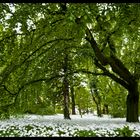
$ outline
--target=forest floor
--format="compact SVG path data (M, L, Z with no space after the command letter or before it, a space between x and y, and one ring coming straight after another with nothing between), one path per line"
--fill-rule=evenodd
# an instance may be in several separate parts
M111 118L110 116L104 115L102 116L104 117L97 117L96 115L90 114L83 115L82 117L79 115L71 115L71 120L66 120L64 119L62 114L58 114L56 115L47 115L43 116L39 115L25 115L24 117L20 117L8 119L6 120L0 121L0 136L3 137L55 137L73 137L80 136L78 137L85 136L89 136L106 137L127 136L139 137L140 135L140 123L128 123L125 118Z

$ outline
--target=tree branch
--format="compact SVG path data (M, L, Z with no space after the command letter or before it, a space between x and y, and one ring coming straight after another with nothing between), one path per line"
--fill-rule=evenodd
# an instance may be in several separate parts
M98 73L86 70L87 69L80 69L78 70L77 70L71 73L77 73L81 72L82 73L94 75L98 76L99 75L103 75L104 77L105 73ZM70 74L70 73L69 72L69 74Z
M106 65L108 64L108 60L107 57L104 56L104 55L98 47L98 45L94 39L91 32L87 26L86 31L86 37L87 41L89 41L93 50L94 50L95 55L104 67Z
M103 74L109 77L115 81L120 84L127 89L128 89L129 84L125 81L119 78L112 74L104 67L99 63L97 62L99 61L95 61L95 65L99 68L105 73Z
M49 78L42 78L30 81L21 86L18 91L15 95L16 95L14 102L16 102L18 96L21 91L22 90L27 86L28 86L35 83L42 82L42 81L49 82L54 79L56 78L60 78L64 76L65 75L56 75L54 76L53 76Z
M16 93L11 93L13 92L9 91L5 85L2 85L7 92L12 95L16 95Z
M101 51L98 46L98 45L94 39L91 32L88 28L88 26L86 30L86 35L87 35L86 39L90 42L91 46L93 49L95 53L96 59L100 61L101 65L98 67L101 67L101 69L105 69L104 68L103 66L110 65L114 73L115 73L121 78L119 79L124 79L122 80L126 82L124 83L128 82L126 83L132 83L134 78L132 75L124 65L115 55L111 55L110 57L106 57ZM112 77L114 77L114 76L116 77L115 75L113 76L112 75L114 74L111 74L111 78ZM118 81L116 78L113 78L116 79ZM109 43L111 42L107 42ZM110 45L112 44L108 44ZM102 67L101 66L102 64ZM109 76L109 73L108 74Z

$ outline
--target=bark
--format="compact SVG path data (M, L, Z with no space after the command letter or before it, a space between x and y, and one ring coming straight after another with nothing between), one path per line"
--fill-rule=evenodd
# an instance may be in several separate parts
M64 84L63 82L64 86L63 90L64 100L64 119L70 119L69 106L69 89L68 85L69 87L67 79L64 79Z
M102 117L101 106L97 104L97 113L98 117Z
M126 100L127 108L127 112L126 121L129 122L139 122L138 116L139 118L139 111L138 113L139 108L138 110L139 104L139 96L138 87L138 83L136 82L134 82L132 86L131 84L130 87L127 97L127 102Z
M63 67L64 73L63 88L64 103L64 119L72 119L70 118L69 107L69 85L67 72L68 70L68 57L66 53L64 60L64 64Z
M75 87L71 86L71 95L72 107L72 115L76 115L75 106L75 101L74 88Z

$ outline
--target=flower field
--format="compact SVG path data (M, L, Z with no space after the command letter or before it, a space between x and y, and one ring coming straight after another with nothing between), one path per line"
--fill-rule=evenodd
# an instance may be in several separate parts
M0 137L127 137L125 136L132 137L139 137L140 135L140 124L138 123L127 123L124 118L112 118L109 116L104 116L100 118L91 114L87 115L83 115L81 119L81 115L71 115L71 120L64 120L62 114L58 114L56 115L48 115L44 116L38 115L26 115L23 117L12 118L7 120L4 120L0 121Z

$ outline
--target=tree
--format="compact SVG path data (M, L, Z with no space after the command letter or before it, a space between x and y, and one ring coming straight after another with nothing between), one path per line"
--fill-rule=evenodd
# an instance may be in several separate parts
M91 44L91 48L92 47L96 57L95 58L95 65L103 71L103 75L109 76L112 79L121 85L128 90L127 101L127 110L126 121L131 122L138 122L138 105L139 99L138 82L140 77L138 72L132 72L132 73L127 69L123 63L116 55L111 49L112 47L115 51L115 43L113 43L111 39L110 39L113 34L115 34L116 30L114 32L110 33L110 35L107 42L110 48L110 50L111 52L109 57L104 53L101 51L97 42L93 36L93 34L89 28L87 26L86 31L86 40ZM113 74L106 69L105 66L106 66L109 65L115 74ZM126 9L136 8L138 8L137 5L131 5L130 8L128 6ZM101 24L99 23L98 23L99 25ZM136 10L135 11L136 13Z
M127 108L126 121L131 122L138 122L138 105L139 97L138 84L140 76L139 70L139 66L134 64L139 62L139 55L137 51L138 50L139 34L138 32L139 28L139 17L137 13L139 13L139 9L137 4L128 4L130 5L122 4L94 4L94 12L90 4L86 8L91 10L90 11L87 16L81 9L81 12L76 18L75 21L81 30L85 30L86 34L86 39L91 46L95 54L94 60L96 65L99 69L103 71L102 75L109 77L122 86L128 91L127 102ZM127 51L131 52L131 59L134 56L132 63L128 65L126 55L124 55ZM133 45L133 49L131 50L129 45ZM138 26L134 27L134 23L137 23ZM133 13L133 18L129 13ZM131 17L127 18L128 14ZM125 51L121 52L123 48ZM92 15L92 18L89 16ZM137 56L134 55L137 54Z
M83 86L85 85L79 85L79 86L75 88L75 98L76 106L79 108L77 108L79 112L79 113L81 116L81 118L83 114L88 113L91 111L89 110L93 110L92 96L91 95L86 87Z
M100 117L102 117L102 113L101 104L101 96L98 89L97 84L98 81L96 77L92 77L94 78L90 81L90 91L94 102L95 102L97 109L97 115Z

